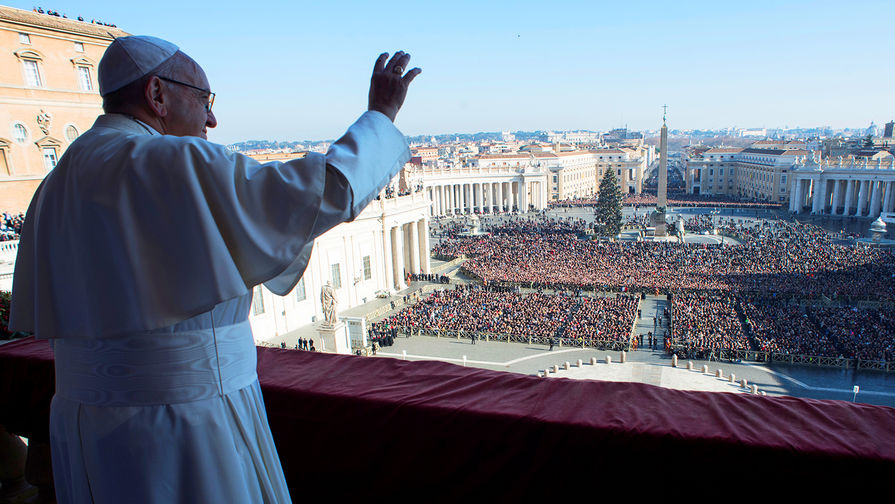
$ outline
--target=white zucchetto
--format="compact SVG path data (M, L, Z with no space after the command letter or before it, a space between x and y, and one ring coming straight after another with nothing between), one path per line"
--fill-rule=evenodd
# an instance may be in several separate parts
M115 39L106 50L98 66L99 95L104 96L120 89L146 75L175 54L179 48L170 42L152 36L128 36Z

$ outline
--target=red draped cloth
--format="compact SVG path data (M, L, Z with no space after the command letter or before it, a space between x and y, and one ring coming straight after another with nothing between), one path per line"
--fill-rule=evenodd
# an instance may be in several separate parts
M835 401L672 390L645 384L546 379L435 362L410 362L258 347L258 369L269 421L293 497L410 498L443 501L467 498L526 499L560 495L563 485L600 489L603 483L631 482L634 475L642 475L661 484L693 489L729 488L738 477L754 478L754 483L882 485L895 469L895 408ZM52 356L47 342L28 339L0 346L0 422L13 432L37 438L46 437L49 402L53 392Z

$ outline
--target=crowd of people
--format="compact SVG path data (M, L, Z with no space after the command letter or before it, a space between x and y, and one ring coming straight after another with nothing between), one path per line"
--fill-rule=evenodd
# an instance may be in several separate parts
M710 291L721 294L746 292L787 297L865 297L869 295L886 300L895 299L895 257L890 250L838 245L821 229L811 225L785 222L742 223L728 220L724 232L744 238L740 246L685 245L663 242L600 242L584 239L562 228L552 229L548 226L514 224L492 228L490 236L443 239L434 249L435 256L450 257L464 255L471 258L462 266L465 273L489 283L509 283L527 286L540 285L610 291Z
M450 335L492 334L526 336L550 339L557 337L582 338L597 341L628 341L637 311L639 298L627 296L601 298L579 297L572 293L549 294L540 292L522 293L512 289L465 285L458 285L452 289L435 291L418 303L408 307L372 326L377 334L413 334L423 329Z
M807 311L808 316L834 343L844 357L871 360L880 360L891 361L895 360L895 311L890 308L874 308L864 309L845 307L810 307Z
M742 327L736 307L738 299L729 295L713 297L701 294L689 293L676 293L671 296L672 314L671 331L672 345L683 350L685 354L701 357L708 353L724 349L743 350L752 349L748 338Z
M888 308L860 308L848 306L803 306L794 300L783 302L774 298L759 298L731 295L713 297L691 293L675 293L672 297L672 346L675 353L698 358L705 358L722 350L753 350L782 354L884 361L895 361L895 310Z
M4 212L0 214L0 241L7 241L20 239L21 228L24 222L25 216L23 213L16 214Z
M752 333L758 350L791 355L802 355L835 357L841 354L833 342L798 305L780 303L772 299L766 299L759 301L744 301L744 309L747 326Z

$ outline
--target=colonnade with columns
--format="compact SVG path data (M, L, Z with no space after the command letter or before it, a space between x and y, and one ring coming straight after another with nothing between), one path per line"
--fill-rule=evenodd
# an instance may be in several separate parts
M522 179L511 181L467 181L433 182L427 185L426 191L432 203L430 214L436 216L476 213L480 214L513 211L527 211L531 206L538 210L546 209L548 196L546 180L528 180Z
M895 211L895 172L866 176L854 174L840 176L833 174L811 174L806 176L796 175L791 191L789 211L798 214L809 209L812 214L819 214L876 218L882 213Z
M385 274L390 286L397 290L407 288L406 279L408 274L431 273L429 249L429 226L428 217L410 222L384 224L383 231L383 243L385 263Z

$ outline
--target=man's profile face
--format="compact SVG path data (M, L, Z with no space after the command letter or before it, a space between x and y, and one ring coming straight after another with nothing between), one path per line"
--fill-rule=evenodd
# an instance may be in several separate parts
M203 91L169 81L162 80L171 99L171 105L165 118L166 134L178 136L193 136L207 139L207 128L214 128L217 123L214 113L206 108L209 101L209 91ZM183 62L177 68L176 75L164 76L205 90L211 90L205 73L197 63L190 58L185 56Z

